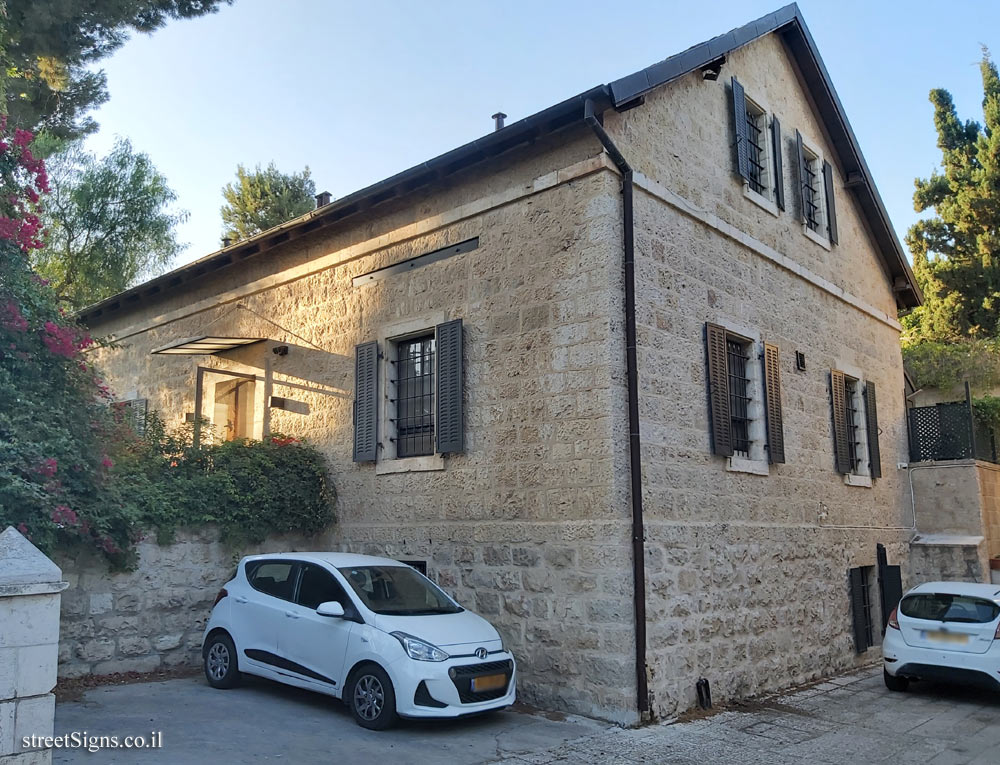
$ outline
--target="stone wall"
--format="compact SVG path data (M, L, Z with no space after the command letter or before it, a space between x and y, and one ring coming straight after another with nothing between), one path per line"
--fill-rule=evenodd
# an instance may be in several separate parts
M729 55L719 81L704 80L697 72L646 96L645 106L607 117L606 126L636 170L636 250L638 348L648 586L649 656L654 712L664 717L695 704L695 681L708 677L715 698L724 700L768 691L873 660L878 651L855 654L847 569L875 565L877 543L886 545L890 563L903 565L904 582L909 581L908 541L912 533L905 476L895 466L906 458L899 331L891 288L860 213L837 171L837 162L779 38L769 36ZM704 332L706 321L779 347L786 463L768 465L764 451L753 475L711 452ZM730 75L736 75L749 96L779 115L784 133L785 211L765 209L747 197L734 166ZM835 469L829 384L830 369L846 370L877 385L882 475L867 486L848 485ZM827 249L806 236L797 214L797 179L790 144L798 128L835 166L839 243ZM795 351L805 353L805 371L795 368ZM761 364L754 351L750 365Z
M627 475L613 442L624 438L618 182L591 133L570 134L546 155L508 162L490 178L470 178L464 196L453 191L366 219L364 223L306 237L264 259L272 272L252 260L208 280L208 284L97 324L93 332L121 337L122 347L96 354L115 390L143 397L174 426L194 411L196 367L207 366L205 399L211 402L217 372L234 371L254 376L259 413L254 432L280 431L307 438L327 456L338 495L335 528L307 546L425 560L432 575L461 602L493 621L520 660L520 693L531 702L625 722L636 719ZM388 459L393 446L386 438L377 464L352 462L354 346L376 339L387 357L386 338L457 318L464 320L466 453L405 460ZM137 605L129 596L128 579L119 579L114 592L95 595L81 579L81 597L69 596L82 619L77 672L120 656L136 666L184 659L198 632L182 630L181 607L153 592ZM265 342L213 357L154 356L151 349L204 333L267 338ZM386 279L356 287L354 277L474 237L480 238L477 249ZM182 642L160 658L133 609L165 604L164 627L152 626L157 639ZM101 621L135 630L136 638L87 635ZM181 591L176 597L200 610L215 593L215 579L196 595ZM152 556L141 577L156 578L162 565ZM265 406L271 395L285 399L286 409ZM287 356L271 353L277 345L288 346ZM217 295L202 306L198 297Z

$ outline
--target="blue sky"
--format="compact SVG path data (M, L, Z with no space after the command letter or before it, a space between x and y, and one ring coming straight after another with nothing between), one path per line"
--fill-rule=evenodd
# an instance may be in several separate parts
M137 35L102 65L107 74L111 100L94 114L102 127L87 145L102 154L120 134L149 155L178 195L177 206L191 214L178 233L187 247L175 266L219 247L221 188L234 177L236 166L271 162L287 172L309 165L318 188L340 197L491 131L493 113L502 109L512 122L593 86L615 79L778 8L782 0L621 2L581 0L426 1L237 0L214 15L173 23L149 36ZM959 0L946 4L921 0L801 0L800 5L850 119L900 237L917 216L912 209L913 177L928 175L939 161L928 91L935 86L951 90L962 118L981 119L980 44L1000 49L1000 3L989 0Z

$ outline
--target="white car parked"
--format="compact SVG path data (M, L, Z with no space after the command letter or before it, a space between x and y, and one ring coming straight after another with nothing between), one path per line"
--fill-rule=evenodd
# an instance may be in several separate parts
M505 708L515 701L515 662L496 629L481 617L461 607L432 582L410 566L389 559L345 553L317 552L249 556L240 561L235 577L220 590L205 632L203 644L204 670L209 683L216 688L233 688L245 672L344 699L360 726L379 730L389 727L399 717L455 717Z
M947 582L931 582L915 587L906 593L891 614L883 643L884 677L886 686L892 691L905 691L911 679L925 679L984 684L1000 690L1000 585Z

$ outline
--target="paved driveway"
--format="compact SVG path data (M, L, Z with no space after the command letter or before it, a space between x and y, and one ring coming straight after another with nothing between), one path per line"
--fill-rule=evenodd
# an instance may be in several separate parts
M162 750L85 752L80 750L55 751L55 763L201 763L208 762L249 763L282 761L292 763L496 763L507 765L541 765L545 763L699 763L861 765L867 763L932 763L936 765L1000 765L1000 693L917 683L905 694L891 694L882 685L881 670L867 670L689 722L625 730L582 718L512 712L448 723L406 723L390 732L374 733L358 728L338 701L252 678L238 691L214 691L200 677L89 690L82 699L57 705L56 734L87 730L89 734L145 735L163 730Z

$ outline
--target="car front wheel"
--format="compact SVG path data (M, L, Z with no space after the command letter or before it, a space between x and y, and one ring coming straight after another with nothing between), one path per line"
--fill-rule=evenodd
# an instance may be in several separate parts
M363 727L374 730L384 730L393 725L397 719L395 694L391 681L386 673L378 666L371 664L363 667L355 673L347 690L350 707L356 722Z
M891 691L898 692L902 692L907 690L909 683L908 678L895 676L890 675L884 668L883 673L885 686Z
M239 684L242 675L238 670L235 646L229 636L223 633L218 633L209 638L204 655L204 669L206 678L211 686L215 688L226 689L234 687Z

